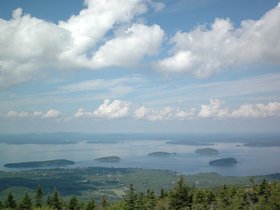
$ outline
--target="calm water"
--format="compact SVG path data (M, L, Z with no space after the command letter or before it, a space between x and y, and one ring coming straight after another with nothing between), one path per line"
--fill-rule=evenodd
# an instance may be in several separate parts
M222 175L233 175L237 176L250 175L260 175L280 172L280 147L251 147L243 146L243 143L235 141L220 142L211 141L215 145L208 146L219 150L219 155L213 156L205 156L194 153L196 149L205 147L207 146L192 145L166 144L167 140L146 140L148 139L138 140L134 139L120 140L114 142L104 142L88 143L85 141L81 141L75 144L46 144L42 145L38 144L12 144L0 143L0 170L8 170L2 166L9 162L19 162L40 160L63 159L68 159L76 162L75 167L97 166L116 167L136 167L154 169L163 169L172 170L187 174L193 174L201 172L217 172ZM209 166L208 161L225 157L235 157L238 161L237 165L229 167L217 167ZM122 162L116 163L100 163L93 160L103 156L119 156ZM148 154L157 151L163 151L177 154L167 157L149 157Z

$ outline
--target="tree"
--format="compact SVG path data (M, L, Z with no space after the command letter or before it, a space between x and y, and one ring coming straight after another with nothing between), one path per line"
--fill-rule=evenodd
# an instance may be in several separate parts
M55 189L50 198L49 202L49 206L57 210L61 210L62 208L62 202L56 189Z
M50 195L47 196L46 204L47 202L47 206L51 207L52 205L52 200Z
M86 207L85 209L88 210L95 210L96 209L96 205L94 200L91 200L87 202Z
M36 190L35 199L35 207L39 208L42 207L43 190L42 189L40 185L39 185Z
M144 193L140 192L141 193L136 194L135 209L138 210L145 208L144 207Z
M125 202L125 210L133 210L135 209L137 196L135 192L135 190L132 184L130 184L129 189L126 195L124 200Z
M186 185L183 177L180 177L177 183L177 184L173 190L170 194L170 208L176 210L178 210L184 208L191 208L192 202L192 198L191 189L188 187Z
M103 196L101 202L101 206L104 208L108 206L109 204L108 200L106 196Z
M25 194L19 206L20 206L20 210L31 210L32 208L32 201L28 193L25 193Z
M163 190L165 189L161 188L160 193L159 199L160 197L160 199L164 198L168 196L168 193Z
M79 208L79 204L78 199L74 196L72 197L71 198L69 202L69 210L78 210Z
M0 210L4 208L4 203L3 205L2 201L0 201Z
M155 208L156 204L156 198L154 192L154 191L149 190L147 191L146 202L146 208L149 210L153 210Z
M6 208L10 208L15 209L17 205L16 201L15 201L13 196L11 192L10 191L5 202L5 206Z

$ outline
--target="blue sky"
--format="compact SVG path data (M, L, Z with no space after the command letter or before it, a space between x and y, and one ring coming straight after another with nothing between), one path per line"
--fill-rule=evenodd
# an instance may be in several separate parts
M83 1L71 0L50 1L36 0L0 0L0 133L50 132L63 131L119 133L129 132L278 132L280 128L280 11L279 1L273 0L166 0L162 1L146 0L87 0Z

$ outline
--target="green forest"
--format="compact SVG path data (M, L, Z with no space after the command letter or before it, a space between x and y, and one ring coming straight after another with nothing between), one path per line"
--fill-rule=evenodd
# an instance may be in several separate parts
M0 201L0 210L10 209L27 210L49 210L54 209L61 210L65 209L70 210L143 210L207 210L211 209L216 210L247 210L276 210L280 209L280 187L279 182L269 182L264 178L261 183L256 183L253 177L250 178L250 185L243 186L227 185L215 188L202 189L187 185L183 176L181 176L170 190L161 189L160 193L156 193L152 190L146 188L146 192L137 192L131 183L122 199L110 202L105 195L98 202L93 199L85 200L81 200L76 196L66 198L60 195L59 191L56 189L50 194L45 193L40 185L32 195L26 192L21 199L16 200L11 192L7 194L6 198Z

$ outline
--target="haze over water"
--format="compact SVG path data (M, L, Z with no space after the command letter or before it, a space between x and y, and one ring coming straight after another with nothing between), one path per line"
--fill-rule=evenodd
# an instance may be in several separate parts
M222 175L244 176L261 175L276 173L280 173L280 146L268 146L279 142L276 135L261 135L262 137L255 135L244 135L240 134L234 137L230 134L216 135L200 135L196 136L190 135L168 135L164 139L164 135L116 135L106 134L99 136L93 135L85 140L77 139L77 143L67 143L59 141L54 144L29 144L12 144L0 143L0 170L9 170L3 167L4 163L31 161L37 161L57 159L66 159L75 161L77 163L72 167L88 167L92 166L117 167L129 167L171 170L186 174L193 174L203 172L216 172ZM211 160L229 157L237 158L238 164L226 167L215 167L208 164ZM105 156L119 156L122 160L117 163L101 163L93 159ZM196 149L207 147L215 148L219 151L219 155L203 155L195 153ZM159 151L177 153L166 157L151 157L147 154ZM263 142L264 136L267 144L266 146L247 146L243 143L258 143Z

